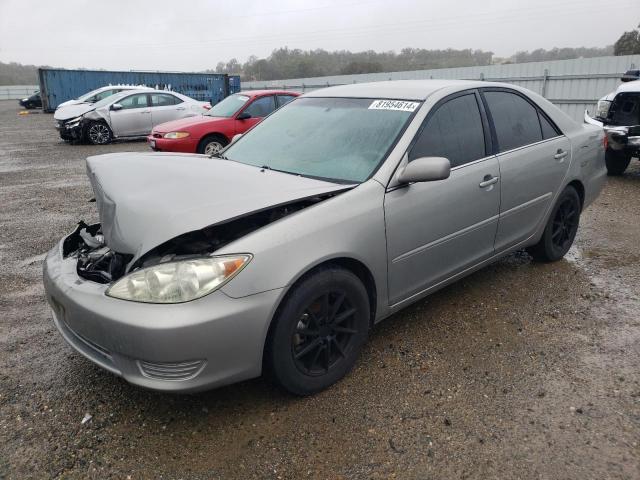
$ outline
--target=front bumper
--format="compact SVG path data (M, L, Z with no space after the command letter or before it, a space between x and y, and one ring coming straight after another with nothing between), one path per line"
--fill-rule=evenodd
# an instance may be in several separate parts
M584 121L586 123L602 127L606 133L609 148L615 151L627 151L631 153L635 153L640 152L640 125L632 126L615 126L605 125L603 122L593 118L585 110Z
M147 137L147 143L153 151L159 151L168 152L191 153L197 153L197 148L199 139L197 139L192 136L180 139L166 139L162 137L163 133L153 132Z
M145 304L115 299L104 295L108 286L83 279L76 274L76 258L62 258L62 241L48 253L44 263L44 283L47 300L51 306L56 326L69 345L93 362L135 385L162 391L189 392L204 390L258 376L261 372L263 347L269 324L281 294L280 289L240 298L230 298L220 290L191 302L169 305Z
M56 130L58 130L60 137L64 140L81 140L83 135L84 121L77 122L74 124L65 123L64 121L56 121L55 126Z

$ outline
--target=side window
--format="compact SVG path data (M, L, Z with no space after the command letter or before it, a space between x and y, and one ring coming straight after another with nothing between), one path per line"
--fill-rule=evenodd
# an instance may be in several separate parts
M457 97L441 105L429 119L414 145L409 153L409 161L422 157L435 156L441 156L449 159L452 167L458 166L485 157L485 146L484 133L481 116L475 94L472 93Z
M273 95L257 98L243 111L249 114L253 117L264 117L268 115L275 110L275 99Z
M128 109L143 108L148 106L147 94L137 94L126 97L122 99L118 102L122 105L123 109Z
M547 139L555 137L561 134L559 132L544 115L538 112L542 133L543 139Z
M277 95L278 104L278 108L283 106L291 101L296 98L295 96L291 95Z
M489 91L484 93L495 127L500 152L509 150L537 142L542 140L542 134L537 109L527 101L517 94L500 91Z
M156 107L161 106L169 106L177 104L183 102L173 95L167 94L151 94L151 102L152 106Z

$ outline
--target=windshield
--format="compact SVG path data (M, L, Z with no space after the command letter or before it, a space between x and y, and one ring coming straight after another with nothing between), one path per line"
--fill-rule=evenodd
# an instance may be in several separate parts
M274 113L239 141L231 145L224 153L229 159L243 163L301 175L343 182L363 182L376 170L418 106L418 102L391 101L347 98L298 98Z
M112 103L114 103L128 94L129 94L133 91L129 90L130 91L121 92L107 97L93 104L93 107L96 109L103 107Z
M77 98L79 99L76 100L83 101L84 101L92 96L97 93L98 93L100 89L96 89L96 90L91 91Z
M235 94L226 98L214 106L206 113L204 115L216 117L231 117L241 108L246 104L250 97L239 94Z

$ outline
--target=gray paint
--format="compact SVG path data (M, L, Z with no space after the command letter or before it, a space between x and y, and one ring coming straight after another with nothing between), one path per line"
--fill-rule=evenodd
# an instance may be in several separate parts
M159 153L148 152L139 154L121 153L96 156L87 158L87 171L95 194L100 220L107 245L117 252L135 254L134 260L154 247L181 234L192 231L268 207L285 203L301 198L344 189L345 186L258 168L202 155Z
M433 104L451 93L488 84L475 82L424 82L424 93L414 81L405 91L402 83L340 87L313 95L368 97L373 94L396 98L423 98L423 104L392 151L372 178L342 193L254 231L220 248L215 254L251 253L254 257L245 269L218 291L194 301L177 305L142 304L105 297L107 286L78 278L73 260L60 257L60 244L52 249L45 262L45 290L58 318L58 326L72 346L105 367L98 354L75 341L64 325L113 353L111 368L134 384L165 390L188 391L204 389L259 375L265 338L275 310L294 283L316 265L343 257L363 264L375 280L376 323L401 308L515 250L538 242L555 200L568 183L578 180L584 187L586 208L600 192L606 179L602 128L576 123L539 96L518 88L542 107L564 132L562 136L453 168L446 180L401 185L395 173L405 166L408 146ZM94 186L100 183L99 206L110 245L140 254L169 237L274 204L322 192L338 190L341 186L198 156L143 154L132 153L89 158L88 165ZM207 364L197 377L179 382L151 380L140 373L137 361L175 362L203 359ZM571 152L560 163L554 155L559 147ZM487 175L500 180L483 186Z

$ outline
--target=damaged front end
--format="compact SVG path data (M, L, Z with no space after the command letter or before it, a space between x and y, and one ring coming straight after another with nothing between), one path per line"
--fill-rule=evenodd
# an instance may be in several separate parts
M78 142L82 140L85 121L83 115L66 120L57 120L55 126L62 140L69 142Z
M584 119L585 123L602 127L607 135L608 148L616 152L623 152L632 156L640 156L640 92L620 92L614 96L609 94L598 102L594 117L590 116L588 111L585 111Z
M104 237L102 233L100 224L87 225L81 220L73 232L64 239L62 247L63 258L73 257L77 259L76 273L82 278L99 283L108 284L124 276L127 265L132 259L133 255L114 252L104 244Z
M132 262L135 255L115 252L105 244L105 238L100 224L88 225L81 220L73 232L63 241L63 258L73 257L77 259L77 273L81 278L103 284L111 284L131 272L161 264L210 256L222 247L263 227L292 214L335 196L338 193L323 194L254 212L229 221L213 225L183 234L159 245Z

